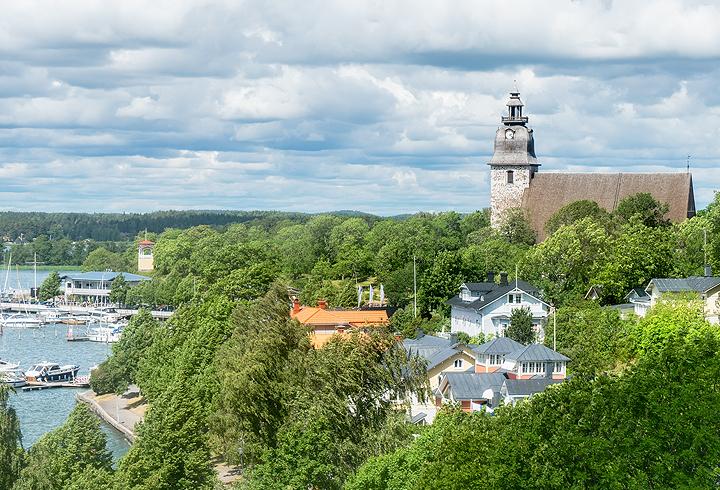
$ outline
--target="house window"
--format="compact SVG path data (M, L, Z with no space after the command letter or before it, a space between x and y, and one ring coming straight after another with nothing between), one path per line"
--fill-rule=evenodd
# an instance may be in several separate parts
M513 171L509 170L508 172L507 170L507 183L509 184L513 184L514 180L514 175Z
M528 363L523 362L522 365L522 371L523 373L527 373L528 371Z
M521 303L521 294L519 294L515 296L515 301L517 304Z
M463 367L463 360L461 359L456 359L454 362L454 367L457 369L459 369Z
M513 303L513 296L511 293L508 297L508 299L509 303Z

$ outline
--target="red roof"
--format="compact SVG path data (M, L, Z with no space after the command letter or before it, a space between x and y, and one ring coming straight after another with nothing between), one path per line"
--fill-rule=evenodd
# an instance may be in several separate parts
M149 241L145 240L137 243L139 244L137 245L154 245L154 242Z

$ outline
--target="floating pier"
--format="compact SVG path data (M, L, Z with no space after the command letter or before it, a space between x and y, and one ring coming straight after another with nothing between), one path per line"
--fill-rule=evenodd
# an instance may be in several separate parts
M26 386L22 387L22 392L29 391L33 391L46 389L59 388L89 388L89 383L84 381L79 382L27 382Z

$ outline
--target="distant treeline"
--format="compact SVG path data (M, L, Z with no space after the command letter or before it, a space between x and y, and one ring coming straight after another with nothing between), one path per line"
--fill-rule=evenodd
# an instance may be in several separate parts
M38 236L46 235L52 240L66 238L75 241L90 239L100 242L132 240L141 231L160 233L169 228L186 229L204 224L218 230L231 223L243 223L249 226L257 226L269 230L280 221L289 220L303 223L310 219L311 215L302 213L271 211L158 211L144 214L132 213L104 214L24 212L0 212L0 235L7 240L15 242L30 242ZM337 214L349 214L347 211Z

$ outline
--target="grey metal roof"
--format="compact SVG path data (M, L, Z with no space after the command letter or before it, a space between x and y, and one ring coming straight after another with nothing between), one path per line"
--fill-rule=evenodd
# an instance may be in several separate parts
M533 378L529 379L506 379L504 382L505 389L510 396L530 396L544 391L546 387L554 384L561 383L563 379Z
M650 299L650 295L643 288L639 287L630 290L630 292L622 299L627 299L632 298L637 300L641 300L645 298Z
M69 278L73 280L107 281L111 281L121 273L119 272L105 272L93 271L80 274L72 275L64 275L60 278ZM124 279L131 282L144 281L150 281L151 278L132 273L122 272Z
M427 416L427 414L423 412L419 412L419 413L412 417L410 422L414 425L418 424L420 421L424 420Z
M507 354L521 349L523 345L507 337L496 337L490 341L471 349L475 352L486 354Z
M488 292L500 286L494 282L481 282L477 283L467 282L462 285L468 288L467 289L473 292Z
M634 310L635 306L633 303L626 303L622 304L609 305L605 308L617 310L623 311L621 310Z
M539 289L519 279L517 280L509 281L507 286L500 286L496 284L494 289L489 291L481 297L469 302L463 301L458 294L444 303L453 306L477 310L481 309L487 305L517 288L528 294L536 293ZM486 283L472 283L475 284L488 284Z
M452 344L450 340L425 334L419 339L404 339L402 345L410 355L416 354L428 360L427 369L433 368L461 351L455 347L466 345L461 343ZM475 347L472 344L467 347Z
M653 278L646 289L647 290L653 283L660 293L669 292L677 292L690 291L704 293L720 284L720 277L713 277L691 276L690 277L677 279L669 278Z
M531 344L506 355L506 359L518 361L569 361L571 359L541 344Z
M482 395L490 388L495 392L499 392L503 382L507 380L506 376L502 373L484 373L448 372L443 373L446 377L452 391L453 396L455 400L477 400L484 399Z
M452 347L448 347L436 352L431 356L426 358L428 362L427 367L428 370L433 368L454 356L463 351Z

